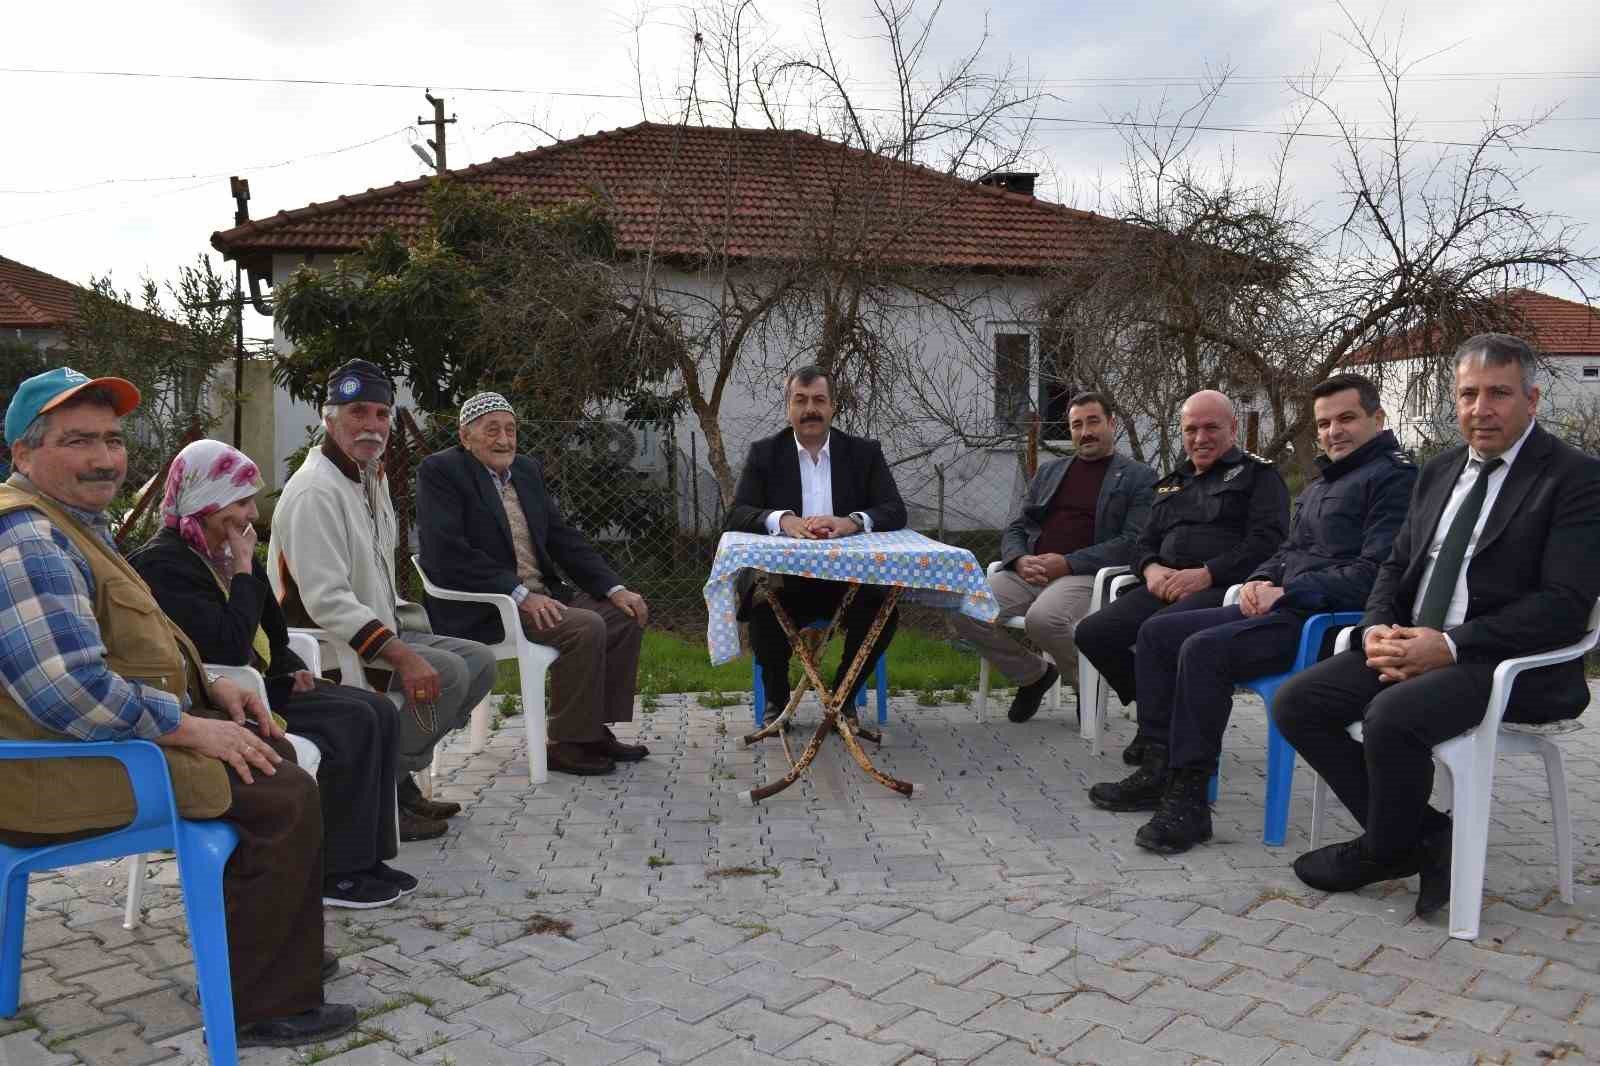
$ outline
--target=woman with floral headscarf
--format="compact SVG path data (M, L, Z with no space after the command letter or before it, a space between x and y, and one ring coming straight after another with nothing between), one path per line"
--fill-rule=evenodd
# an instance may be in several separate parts
M397 855L395 800L398 711L384 695L316 679L288 646L287 628L261 563L254 557L256 508L254 498L262 483L256 465L240 451L215 440L199 440L182 449L169 469L162 509L163 529L129 556L166 614L192 639L206 663L255 666L266 678L270 708L286 720L291 731L314 742L322 756L318 778L324 821L324 905L365 909L384 906L417 888L417 879L384 863Z

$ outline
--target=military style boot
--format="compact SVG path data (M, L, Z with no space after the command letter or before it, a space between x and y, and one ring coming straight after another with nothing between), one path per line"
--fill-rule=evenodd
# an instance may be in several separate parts
M1195 768L1170 770L1168 786L1154 817L1137 831L1135 841L1140 848L1162 854L1176 854L1185 852L1197 844L1209 841L1213 836L1212 821L1207 796L1210 770Z
M1089 794L1092 803L1102 809L1114 811L1140 811L1157 809L1166 790L1168 775L1168 748L1162 744L1146 741L1144 747L1144 757L1140 768L1122 781L1098 783L1091 787Z

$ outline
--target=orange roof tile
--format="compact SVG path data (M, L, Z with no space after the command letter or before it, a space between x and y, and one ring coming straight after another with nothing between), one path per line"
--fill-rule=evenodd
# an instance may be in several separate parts
M15 261L0 256L0 328L43 329L60 328L76 317L77 299L88 290Z
M1135 229L1107 218L866 153L800 131L640 125L585 136L449 172L456 180L542 205L578 201L597 194L606 205L623 252L693 257L717 251L738 258L785 259L828 243L883 262L975 270L1034 271L1083 260ZM212 245L228 257L263 267L273 253L350 252L391 224L403 232L418 230L427 220L426 191L432 178L421 178L265 217L212 235ZM843 240L833 236L847 226L860 236Z
M1600 308L1526 289L1513 289L1495 298L1509 306L1521 322L1513 331L1546 355L1579 355L1600 354ZM1347 365L1403 360L1438 353L1438 329L1419 330L1377 340L1351 353L1345 361Z

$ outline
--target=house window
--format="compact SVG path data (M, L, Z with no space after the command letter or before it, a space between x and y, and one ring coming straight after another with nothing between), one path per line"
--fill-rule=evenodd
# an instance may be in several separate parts
M1068 334L1061 337L1051 350L1041 351L1038 390L1038 405L1041 421L1041 438L1050 441L1066 441L1070 439L1068 424L1068 406L1073 395L1079 390L1073 379L1074 361L1074 348L1072 335Z
M1600 364L1595 365L1586 365L1581 368L1581 380L1587 383L1600 383Z
M1408 377L1403 406L1404 414L1410 417L1421 417L1426 413L1428 397L1428 378L1426 373L1413 373Z
M992 328L992 348L994 356L994 409L995 431L999 433L1025 433L1032 415L1037 414L1040 422L1040 440L1065 442L1070 436L1067 428L1068 406L1078 387L1072 378L1073 350L1071 338L1067 337L1043 351L1039 333L1033 326L1021 323L995 323Z
M1032 367L1033 335L1027 332L1014 332L997 329L993 336L994 364L994 416L997 430L1003 432L1017 431L1025 427L1031 408L1029 387Z

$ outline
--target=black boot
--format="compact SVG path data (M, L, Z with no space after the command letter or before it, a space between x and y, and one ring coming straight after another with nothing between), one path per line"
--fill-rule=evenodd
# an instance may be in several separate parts
M1142 765L1147 742L1137 736L1127 747L1122 754L1122 759L1126 765L1137 766Z
M1008 719L1015 723L1025 723L1037 713L1043 700L1060 676L1057 668L1052 664L1047 663L1045 672L1034 682L1020 686L1008 711Z
M1166 789L1168 777L1168 748L1162 744L1146 740L1143 762L1138 770L1122 781L1098 783L1091 787L1089 794L1092 804L1102 809L1114 811L1133 811L1154 810L1159 806Z
M1170 771L1167 789L1153 818L1137 831L1135 841L1140 848L1162 854L1177 854L1210 840L1213 834L1211 815L1207 798L1210 770L1181 767Z

